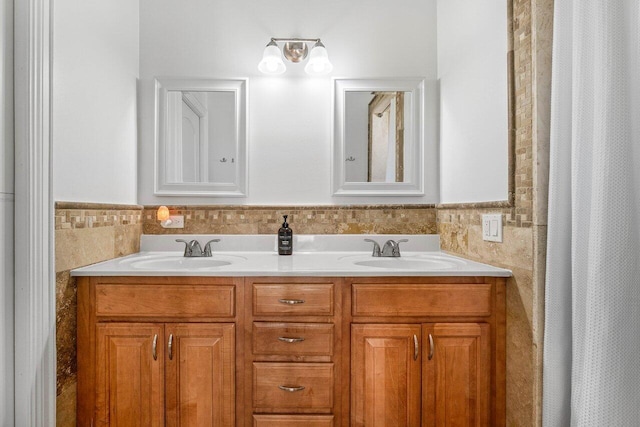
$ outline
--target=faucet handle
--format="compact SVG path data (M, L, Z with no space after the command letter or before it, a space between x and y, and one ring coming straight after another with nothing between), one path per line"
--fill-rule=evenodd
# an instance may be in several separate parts
M394 256L400 257L400 243L409 241L409 239L400 239L396 241L396 245L394 249Z
M204 248L203 255L205 257L211 257L212 255L211 243L218 242L221 240L219 239L214 239L210 240L206 243Z
M380 257L381 255L381 250L379 245L376 241L366 238L368 239L364 239L365 242L368 242L373 243L373 251L372 256L375 257Z
M192 252L192 244L189 242L183 239L178 239L174 240L177 242L184 243L185 244L184 257L190 257Z

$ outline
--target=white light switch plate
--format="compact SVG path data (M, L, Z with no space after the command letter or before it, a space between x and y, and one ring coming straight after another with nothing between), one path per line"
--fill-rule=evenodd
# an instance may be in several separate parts
M502 231L503 231L502 222L502 214L486 214L482 216L482 230L483 240L487 241L496 242L503 242Z
M163 228L181 229L184 228L184 216L182 215L170 215L170 217L171 223L166 225L162 224L161 224Z

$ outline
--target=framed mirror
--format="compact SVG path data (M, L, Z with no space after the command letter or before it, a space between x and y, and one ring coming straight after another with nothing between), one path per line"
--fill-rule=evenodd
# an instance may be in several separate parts
M332 179L333 196L422 196L424 179L424 79L334 79Z
M170 78L155 78L156 116L155 195L180 196L245 197L247 182L247 79L217 80Z

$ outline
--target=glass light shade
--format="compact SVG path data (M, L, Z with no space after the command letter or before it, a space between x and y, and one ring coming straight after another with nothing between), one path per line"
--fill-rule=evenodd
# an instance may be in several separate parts
M165 221L170 219L170 215L169 210L166 206L161 206L158 208L157 215L157 220L161 221Z
M266 46L263 54L263 58L258 65L258 69L265 74L276 75L284 73L287 70L281 56L281 52L278 46L273 42Z
M327 74L332 71L333 67L331 63L328 58L328 54L326 48L320 43L316 43L316 44L310 53L308 62L305 67L306 74L315 75L323 75Z

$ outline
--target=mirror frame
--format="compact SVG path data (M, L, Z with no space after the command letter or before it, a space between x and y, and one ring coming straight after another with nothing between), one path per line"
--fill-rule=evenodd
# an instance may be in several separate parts
M425 106L424 92L425 82L424 78L378 79L345 79L333 78L332 146L331 185L333 196L424 196L424 148L425 120L424 116ZM406 163L410 168L409 178L407 182L345 182L346 173L345 108L345 93L354 91L401 91L411 93L413 109L411 116L405 113L405 117L411 117L412 134L414 137L411 160Z
M247 197L247 169L248 101L248 79L200 79L155 77L155 125L154 194L160 196L190 196L213 197ZM196 183L170 183L166 181L166 160L165 156L168 131L168 121L167 95L169 91L206 92L233 92L235 101L235 121L234 125L236 130L235 152L236 164L235 178L233 183L200 182Z

